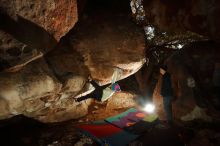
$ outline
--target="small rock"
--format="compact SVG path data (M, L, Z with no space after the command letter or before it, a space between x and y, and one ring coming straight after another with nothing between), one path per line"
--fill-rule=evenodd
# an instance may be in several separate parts
M81 138L80 141L79 141L75 144L73 145L76 146L84 146L86 144L93 144L93 143L92 139L85 137L86 138Z
M99 112L95 111L92 111L93 114L97 114Z
M80 123L81 123L84 121L82 120L77 121Z
M115 93L108 101L107 105L107 109L114 109L127 108L135 106L134 95L130 93L124 92L117 92L119 93Z
M50 146L61 146L61 145L58 141L54 141L53 143L47 145Z

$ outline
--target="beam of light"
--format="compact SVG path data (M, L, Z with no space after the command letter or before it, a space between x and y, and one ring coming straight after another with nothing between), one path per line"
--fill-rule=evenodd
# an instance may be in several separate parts
M153 113L155 109L155 105L151 103L147 103L144 107L143 110L148 113Z

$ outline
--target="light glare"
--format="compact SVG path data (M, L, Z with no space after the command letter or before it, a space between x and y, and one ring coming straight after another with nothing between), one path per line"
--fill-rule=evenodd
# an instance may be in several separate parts
M155 109L155 106L153 104L149 103L145 105L144 110L144 111L149 113L153 113Z

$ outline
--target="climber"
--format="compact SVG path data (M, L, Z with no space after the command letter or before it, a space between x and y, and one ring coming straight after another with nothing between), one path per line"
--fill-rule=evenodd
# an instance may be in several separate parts
M172 84L171 80L170 73L167 72L167 67L168 66L164 65L160 67L160 72L162 75L163 76L162 79L161 92L160 92L163 97L163 101L164 109L166 116L166 117L168 124L172 125L173 121L172 107L173 93Z
M86 95L87 96L83 96L75 99L77 100L75 101L79 102L85 100L89 98L94 98L99 101L105 101L111 97L115 92L117 92L121 91L119 84L115 83L115 82L118 78L121 73L121 70L119 69L115 69L115 70L112 77L112 81L111 85L107 84L109 85L100 86L94 81L89 76L90 83L94 86L95 90L91 93Z
M120 87L119 84L115 83L111 84L110 86L108 85L103 86L99 86L96 82L92 80L92 81L89 82L95 87L95 89L92 93L88 94L85 96L80 97L75 100L78 102L85 100L89 98L94 98L99 101L105 101L111 97L115 92L119 92L120 91Z

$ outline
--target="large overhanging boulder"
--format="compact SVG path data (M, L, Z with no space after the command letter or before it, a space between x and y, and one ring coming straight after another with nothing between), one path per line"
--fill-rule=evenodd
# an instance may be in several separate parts
M57 74L62 77L63 76L70 73L83 75L85 76L89 74L101 85L109 83L112 81L112 76L115 70L121 70L120 75L117 80L125 78L133 74L140 69L145 62L145 56L144 51L145 49L144 32L139 28L131 21L129 16L122 13L117 14L104 11L97 11L87 16L79 22L63 41L63 44L70 44L65 46L61 44L54 50L49 54L46 57L56 73Z
M0 119L4 119L15 115L22 114L34 118L43 122L58 122L66 120L80 118L88 113L88 107L91 103L90 100L76 102L74 98L85 95L95 89L88 82L88 74L101 85L111 83L113 74L118 74L116 80L120 80L133 74L140 69L145 62L145 46L144 33L142 29L136 26L131 20L127 11L114 13L107 11L101 7L103 10L97 9L88 15L84 15L81 20L68 35L62 38L55 48L47 54L41 59L36 60L28 64L21 69L13 72L7 72L5 71L0 73ZM10 11L3 17L11 22L16 23L21 21L29 24L29 20L22 17L18 17L18 22L14 17L18 16L4 17L8 15L12 15ZM18 44L21 49L27 47L18 41L14 40L15 46ZM66 4L73 1L57 2L58 4L62 3ZM35 49L44 53L39 46ZM72 6L67 6L65 10L70 10ZM47 36L51 39L51 34L48 35L49 30L47 30ZM43 27L34 27L36 31ZM56 38L56 30L52 36ZM129 95L130 103L133 96ZM63 16L53 17L57 18L63 18ZM129 102L125 106L131 106ZM26 0L25 4L30 4ZM24 29L24 27L20 25L20 28ZM122 96L128 94L119 94ZM66 20L60 19L61 22ZM118 1L114 1L116 5ZM32 5L33 8L37 5ZM63 23L58 21L58 24ZM47 15L47 8L45 12ZM53 13L58 15L55 11ZM7 53L7 46L5 50Z

